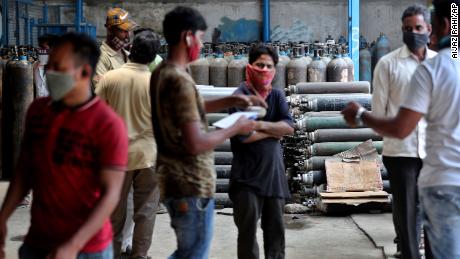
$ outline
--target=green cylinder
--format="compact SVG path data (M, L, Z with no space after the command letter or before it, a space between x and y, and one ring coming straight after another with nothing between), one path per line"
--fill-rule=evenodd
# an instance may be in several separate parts
M301 119L296 122L296 125L299 130L303 130L308 132L312 132L319 129L348 129L350 128L344 119L343 116L333 116L329 117L305 117Z
M220 152L231 152L231 145L229 140L226 140L224 143L220 144L217 147L216 145L215 151Z
M308 137L313 143L330 142L355 141L365 141L370 139L374 141L381 141L382 137L374 132L371 128L364 128L358 129L354 128L352 129L319 129L308 133Z
M353 148L357 146L363 142L325 142L323 143L316 143L308 147L308 152L307 152L309 156L332 156L339 153ZM383 141L376 141L378 142L373 142L373 145L377 150L379 154L382 152L383 145Z
M231 165L232 163L233 156L232 152L215 152L215 165Z
M231 165L216 165L215 168L216 174L218 179L228 179L230 178L231 170Z

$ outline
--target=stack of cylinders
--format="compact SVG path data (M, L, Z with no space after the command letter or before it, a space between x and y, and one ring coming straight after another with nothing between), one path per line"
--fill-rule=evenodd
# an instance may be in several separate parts
M285 154L290 164L285 165L290 170L296 181L300 181L310 190L320 190L322 185L327 184L325 170L325 160L339 153L355 147L365 141L372 140L377 152L381 154L383 145L382 138L371 129L363 127L351 128L347 125L340 112L349 101L356 101L368 109L371 107L370 82L319 82L317 83L301 83L287 87L287 100L291 109L299 108L304 113L294 116L296 132L293 137L294 141L285 144L285 151L298 150L293 154ZM384 185L388 187L388 174L383 167L381 173Z
M232 203L228 195L230 173L233 156L231 150L230 141L226 140L225 142L217 146L214 150L214 167L217 176L216 185L215 202L217 207L223 207L228 208L232 207ZM201 96L205 99L221 98L232 94L236 88L222 87L199 87L198 90ZM228 113L224 112L218 113L210 113L206 115L208 124L211 129L213 123L228 116Z

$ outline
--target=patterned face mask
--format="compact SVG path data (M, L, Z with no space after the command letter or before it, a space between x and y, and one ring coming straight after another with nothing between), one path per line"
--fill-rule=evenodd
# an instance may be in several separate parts
M261 69L255 66L248 64L246 68L246 81L248 86L250 86L260 94L262 98L266 99L271 92L272 88L271 84L275 74L275 70L273 69Z
M122 40L115 36L113 36L110 41L111 41L111 46L117 51L124 48L128 47L130 43L130 39L128 38L127 38L124 40Z

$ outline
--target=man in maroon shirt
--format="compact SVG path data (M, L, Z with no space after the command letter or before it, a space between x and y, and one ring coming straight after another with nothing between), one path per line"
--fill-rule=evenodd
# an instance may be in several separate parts
M19 253L20 259L39 258L65 259L86 258L112 258L112 230L109 218L118 201L127 163L127 152L128 146L127 133L122 119L97 97L92 94L90 84L100 53L95 42L86 36L78 34L66 34L58 39L55 47L50 56L46 74L50 97L40 98L34 101L28 111L20 158L17 169L0 212L0 259L5 257L4 250L7 220L27 193L32 190L34 194L31 211L31 226Z

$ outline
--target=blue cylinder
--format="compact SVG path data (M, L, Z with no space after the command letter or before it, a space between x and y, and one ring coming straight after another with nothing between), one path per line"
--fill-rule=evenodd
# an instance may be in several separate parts
M382 57L390 52L390 43L388 39L385 35L384 33L380 33L380 36L378 37L373 50L371 53L372 53L372 72L378 62Z
M372 82L372 56L367 43L366 39L362 36L361 35L360 41L359 62L360 62L359 69L359 80L361 81L365 81Z

